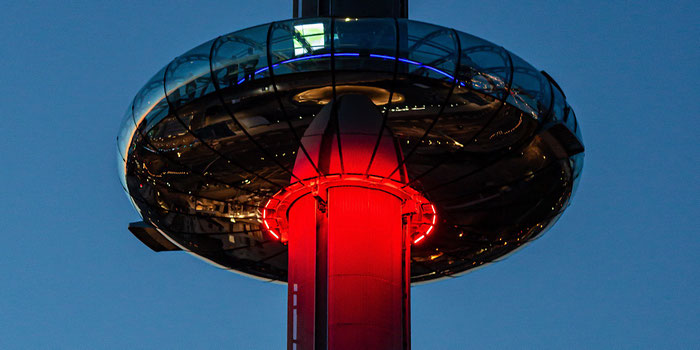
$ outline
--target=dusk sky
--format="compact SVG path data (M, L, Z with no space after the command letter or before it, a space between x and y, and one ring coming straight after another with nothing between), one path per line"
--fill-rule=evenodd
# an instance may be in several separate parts
M700 1L514 1L410 0L410 18L454 28L502 45L540 69L546 70L564 89L581 125L586 151L582 179L571 205L557 224L540 239L501 262L454 279L417 286L412 289L412 349L700 349L700 145L698 141L700 89ZM254 280L216 268L182 252L154 253L127 231L128 223L141 220L122 191L117 177L115 140L123 111L146 80L176 56L221 34L292 16L292 0L216 1L62 1L7 1L0 5L0 199L0 349L284 349L286 345L286 287Z

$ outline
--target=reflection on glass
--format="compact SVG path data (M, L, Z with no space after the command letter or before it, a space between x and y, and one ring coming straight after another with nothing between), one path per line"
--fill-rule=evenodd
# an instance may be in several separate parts
M575 134L577 138L581 144L584 144L582 136L581 126L575 114L573 109L571 109L572 117L574 120L576 124Z
M155 74L137 94L134 100L134 120L139 129L144 133L154 125L164 118L168 113L168 105L165 97L165 93L163 85L164 74L167 66L162 68L159 72ZM146 119L147 125L143 129L140 124Z
M295 32L294 39L293 38L295 56L299 56L312 53L313 51L321 49L325 47L325 36L324 23L310 23L306 24L294 25Z
M116 163L117 167L119 180L122 187L127 193L127 196L129 196L128 192L126 189L126 166L124 158L122 158L119 151L118 151L115 156Z
M400 19L398 25L407 27L407 41L401 42L402 46L401 51L406 53L406 58L400 61L408 64L408 73L446 81L454 80L453 76L456 70L458 45L454 32L450 29L430 24Z
M549 110L549 92L545 93L545 86L548 85L541 73L529 64L515 54L510 53L513 64L513 81L511 87L511 91L507 101L518 108L522 111L537 119Z
M242 84L248 81L265 78L269 76L269 72L267 72L267 51L266 42L269 25L265 24L225 35L217 39L212 49L212 54L211 63L219 89L223 89Z
M330 72L330 47L331 43L330 34L330 19L298 19L276 22L272 25L270 42L271 62L275 75L291 74L296 73L318 71Z
M564 118L566 114L566 101L564 96L560 89L556 85L552 84L553 96L552 115L551 120L558 122L563 122Z
M345 80L358 79L357 75L347 71L370 71L389 75L385 79L392 79L396 64L396 57L398 53L396 23L393 18L362 18L358 19L335 19L334 27L335 31L334 35L335 65L339 80ZM364 80L380 79L377 75L367 75Z
M577 123L573 109L571 109L570 105L566 104L566 109L567 113L565 117L565 124L570 131L575 134L576 134L577 127Z
M120 131L117 137L117 155L116 153L118 174L122 187L126 190L126 167L125 160L129 153L129 148L131 144L132 138L135 128L132 112L132 105L129 105L122 118L120 127Z
M132 105L130 104L126 111L125 111L120 124L120 131L117 137L117 144L118 156L125 160L132 140L132 136L135 129L134 121L132 113Z
M458 32L462 52L459 72L460 86L469 87L477 91L483 92L500 99L504 99L506 94L506 87L510 78L510 67L508 53L502 48L487 41L462 32Z
M572 175L573 179L573 183L572 196L576 193L581 177L584 161L584 153L580 153L570 158L571 165L573 173Z
M210 71L209 56L214 39L193 49L172 61L168 67L165 79L165 89L168 93L168 100L173 107L177 108L193 100L201 97L214 91L214 86L211 79Z

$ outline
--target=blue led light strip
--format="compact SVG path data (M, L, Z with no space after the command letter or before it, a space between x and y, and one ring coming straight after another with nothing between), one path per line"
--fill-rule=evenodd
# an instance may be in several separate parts
M299 57L282 61L271 66L273 69L281 65L296 62L331 57L330 53L325 54L321 54ZM422 64L422 63L403 58L398 58L399 61L405 63L428 69L446 77L451 80L455 79L452 75L434 67ZM391 56L375 54L370 54L369 57L387 60L396 60L396 58ZM337 53L333 56L340 57L359 57L360 53ZM253 76L258 75L268 70L270 67L263 67L254 72ZM239 85L245 82L247 78L243 78L236 83ZM467 86L464 82L459 81L460 86Z

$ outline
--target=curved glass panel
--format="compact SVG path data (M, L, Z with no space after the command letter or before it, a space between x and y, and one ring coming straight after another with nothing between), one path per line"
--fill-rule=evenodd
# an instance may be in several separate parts
M117 137L117 150L118 154L121 158L126 159L133 136L136 127L135 126L132 111L132 104L130 104L126 111L125 111L120 124L120 129L119 133Z
M319 71L329 72L331 68L330 61L331 38L330 34L331 20L327 18L305 18L272 23L269 46L270 46L271 62L275 75L312 72Z
M510 66L508 55L502 47L493 44L487 41L462 32L458 32L461 48L461 61L459 73L460 86L479 91L500 99L504 99L507 92L507 85L510 79Z
M213 45L218 40L212 40L193 49L171 62L165 74L165 87L168 92L167 101L174 109L149 130L147 142L172 164L176 164L194 177L200 179L199 186L179 189L191 195L203 195L216 189L229 188L246 193L254 193L259 185L253 184L256 175L237 166L238 161L223 153L215 150L216 145L227 139L232 142L238 130L237 125L222 105L211 77L211 68L209 58ZM179 181L174 179L165 183L175 183ZM235 149L224 147L229 152ZM166 178L172 177L167 173Z
M183 138L190 138L192 142L200 148L197 152L197 159L206 166L200 168L197 164L191 164L193 169L201 169L201 174L206 174L242 189L254 191L265 185L258 183L252 183L262 177L247 167L251 161L230 147L218 147L224 142L246 141L245 136L222 104L211 78L209 57L216 40L212 40L193 49L173 61L166 72L165 82L170 104L175 109L173 117L165 120L171 123L175 121L183 125L167 126L154 128L161 139L173 134L173 129L183 128L183 132L175 134ZM239 142L242 146L245 142Z
M582 145L584 144L582 136L581 127L579 122L578 119L577 119L573 109L570 109L570 113L571 113L573 118L575 121L576 125L575 130L575 134L578 140Z
M126 167L125 160L121 155L119 151L117 151L115 155L115 157L117 168L119 180L122 187L125 191L127 191L127 196L129 196L128 191L126 189Z
M267 36L269 25L265 24L235 32L221 37L217 39L212 50L212 66L219 89L223 89L241 84L258 79L269 77L269 72L267 72Z
M271 111L266 115L270 124L260 128L255 137L258 143L273 151L275 155L285 154L284 158L275 156L281 164L291 170L294 166L297 151L300 145L299 140L308 126L322 107L333 99L333 75L331 63L331 18L306 18L277 22L272 25L270 36L271 63L275 77L276 91L274 105L279 111ZM318 167L314 159L313 151L304 147L299 154L315 167L313 174ZM290 144L292 148L286 149L280 145L284 143Z
M211 79L209 58L212 46L215 40L211 40L191 50L172 61L167 69L165 77L165 89L168 95L167 98L173 108L178 108L190 102L207 94L214 92L214 86Z
M127 196L129 196L129 195L126 184L126 162L124 158L117 152L115 155L118 174L119 180L122 187L126 192Z
M577 126L577 121L574 112L568 103L566 103L566 112L567 112L564 119L564 122L567 127L572 133L576 134Z
M425 23L400 19L399 24L403 34L404 27L406 31L406 36L401 36L401 50L402 54L400 60L405 66L409 74L422 76L430 78L449 81L453 81L458 59L457 50L458 52L457 41L452 30L447 28Z
M486 126L475 139L473 150L479 150L482 152L492 152L500 149L507 148L510 150L515 146L533 136L539 123L532 116L509 104L506 104L501 108L493 119Z
M580 153L570 158L571 166L573 174L572 173L573 183L572 196L576 193L581 177L584 161L584 153Z
M132 206L139 215L140 216L143 218L144 218L142 211L138 205L136 203L133 196L132 197L128 191L129 190L123 189L125 194L128 198Z
M549 166L556 158L547 148L540 139L536 138L517 153L489 159L467 158L461 158L462 162L469 165L456 164L447 171L436 174L428 181L422 181L426 186L425 191L431 195L431 201L452 200L459 197L460 202L450 203L462 205L474 201L475 204L480 203L478 198L484 198L484 194L489 192L498 193L504 190L502 187L521 178L526 178L538 170ZM470 195L468 189L473 189L473 195Z
M362 71L379 72L393 74L397 52L397 35L396 31L397 25L393 18L362 18L358 19L335 19L334 27L336 71Z
M167 119L167 123L179 123L183 125L164 126L158 129L159 135L154 136L167 137L169 133L171 137L184 139L179 144L187 144L199 141L220 139L234 135L237 129L236 125L231 121L215 91L215 86L211 77L210 62L209 58L215 39L193 49L172 61L166 72L165 81L165 87L168 94L167 99L172 109L173 118ZM172 129L183 129L175 134ZM188 138L192 140L184 140Z
M405 101L396 104L390 111L387 123L398 139L408 164L414 151L424 143L430 129L439 121L441 112L446 114L454 106L448 98L455 85L454 75L456 70L458 57L458 42L452 30L424 23L404 20L399 20L401 57L399 57L399 75L395 90L398 96L405 96Z
M515 54L510 53L513 64L513 80L510 93L507 100L511 104L515 106L533 118L538 119L549 111L550 105L550 93L548 89L549 85L542 74L529 64Z
M143 202L160 206L155 198L158 193L149 184L159 183L165 185L165 188L189 194L195 193L206 184L201 174L197 170L182 164L181 155L189 153L195 158L202 148L191 138L184 138L189 136L179 123L169 121L174 118L170 116L165 121L158 124L150 131L144 133L145 123L141 123L134 138L133 145L133 156L127 160L127 166L129 173L127 180L127 187L132 195L140 194L144 196ZM167 126L173 133L163 137L159 130Z
M169 110L168 103L165 97L164 86L164 75L167 65L152 77L137 94L134 100L134 121L138 128L142 132L148 131L152 126L156 124L167 115ZM145 120L147 124L144 128L140 124Z
M552 115L549 119L555 122L563 122L566 114L566 101L564 96L560 89L556 85L552 84L553 97L552 106Z
M212 59L212 66L214 70L214 76L230 122L227 126L236 134L231 137L217 139L217 148L231 155L235 153L238 163L249 169L254 169L255 173L265 178L268 185L272 182L279 187L289 183L298 145L285 118L298 117L282 109L271 81L268 67L267 42L269 24L240 31L219 38L214 45ZM294 46L293 41L289 41L290 48ZM278 56L272 51L272 59Z
M338 94L359 93L369 96L374 104L386 115L388 109L396 110L400 106L404 106L409 102L404 94L398 92L399 88L395 78L406 71L404 64L399 61L399 44L401 35L397 33L398 22L391 18L349 18L345 19L335 19L334 25L335 75ZM364 148L373 149L376 145L378 137L368 135L363 140ZM407 37L405 30L403 36Z
M539 108L538 115L539 116L538 120L540 123L544 123L549 120L550 116L549 114L552 113L553 104L552 97L551 85L547 79L541 72L538 72L538 79L540 83L541 91L540 95L538 99L538 104Z
M434 152L441 148L447 153L462 151L480 150L473 145L474 137L480 134L489 121L503 114L501 110L503 105L499 99L504 99L507 92L507 85L510 78L510 70L508 55L504 49L489 42L465 33L457 32L461 47L460 68L458 74L458 84L448 105L443 115L432 131L427 144ZM464 161L459 157L425 153L423 168L428 165L427 170L431 171L436 163L443 164L441 170L454 169L431 174L431 177L441 178L458 176L464 166Z
M118 174L122 187L126 189L126 167L125 160L129 153L129 150L135 129L132 113L132 107L131 103L125 112L120 125L120 131L117 137L117 164Z

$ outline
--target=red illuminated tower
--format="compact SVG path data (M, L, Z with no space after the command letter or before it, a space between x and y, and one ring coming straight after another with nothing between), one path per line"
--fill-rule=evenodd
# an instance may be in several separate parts
M581 173L584 149L579 124L559 85L551 77L498 45L456 30L407 19L407 0L294 0L294 18L249 28L215 38L174 59L144 85L125 113L118 139L118 169L123 188L144 221L130 224L129 230L154 251L187 251L223 269L272 282L288 284L288 350L410 350L410 285L452 277L499 260L537 238L561 216L576 188Z
M410 338L410 249L412 241L421 240L432 231L436 221L435 209L424 197L408 186L401 151L394 137L382 124L382 114L365 95L347 94L323 108L306 130L302 140L309 157L300 149L297 156L294 172L295 177L304 180L293 184L271 198L262 210L263 224L270 234L289 244L288 307L288 341L290 349L407 349Z

